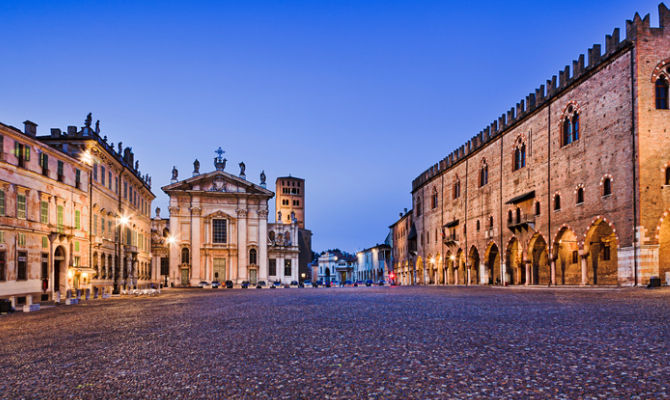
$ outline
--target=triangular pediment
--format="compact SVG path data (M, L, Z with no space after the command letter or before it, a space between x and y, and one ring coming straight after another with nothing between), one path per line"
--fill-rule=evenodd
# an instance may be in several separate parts
M161 188L165 193L184 191L198 191L216 193L242 193L272 197L274 196L274 192L246 180L223 171L214 171L209 173L201 174L179 181L167 185Z

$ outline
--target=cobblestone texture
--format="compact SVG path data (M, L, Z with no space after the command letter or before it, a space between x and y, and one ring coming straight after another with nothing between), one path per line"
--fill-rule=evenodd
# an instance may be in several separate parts
M0 398L173 398L284 398L288 399L357 398L561 398L669 398L670 394L670 291L635 290L533 290L474 288L383 288L171 291L157 298L115 299L68 307L62 306L30 314L0 316Z

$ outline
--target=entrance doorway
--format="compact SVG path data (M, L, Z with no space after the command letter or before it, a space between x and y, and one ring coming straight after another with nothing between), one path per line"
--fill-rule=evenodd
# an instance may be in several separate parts
M55 291L59 291L61 294L65 292L65 276L66 272L65 263L65 251L62 246L58 246L55 251L54 256L54 285L53 287ZM61 282L63 284L61 287Z
M257 281L257 270L255 269L250 269L249 272L249 280L251 285L256 285Z
M182 269L181 272L181 285L184 286L188 286L189 284L189 269Z

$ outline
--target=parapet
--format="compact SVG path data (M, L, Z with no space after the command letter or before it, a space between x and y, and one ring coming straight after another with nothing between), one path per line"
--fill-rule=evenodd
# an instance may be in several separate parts
M450 168L475 151L536 110L541 108L573 84L610 60L612 56L633 45L641 33L656 34L662 33L665 27L670 27L670 11L663 2L658 5L659 17L659 27L651 27L649 13L642 18L637 12L633 19L626 21L626 36L624 40L620 41L620 28L615 28L612 33L605 36L605 50L603 54L601 44L595 44L587 50L588 64L585 66L585 54L580 54L572 63L572 69L567 65L555 75L546 81L546 85L541 85L508 111L504 113L462 146L448 155L439 164L439 168L432 167L420 174L412 183L412 193L441 172Z

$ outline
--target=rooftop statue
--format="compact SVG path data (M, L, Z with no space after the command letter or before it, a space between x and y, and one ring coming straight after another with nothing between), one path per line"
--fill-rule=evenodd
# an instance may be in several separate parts
M172 176L171 180L176 181L178 178L178 171L176 167L177 166L173 166L172 172Z
M88 113L88 114L85 120L85 126L88 128L90 128L92 121L92 113Z
M239 164L240 170L240 176L245 176L245 171L246 167L244 162L240 162Z
M194 164L193 162L194 169L193 174L195 175L199 174L200 165L200 161L199 163L198 159L195 159Z
M266 176L264 172L264 170L263 170L260 175L260 181L261 185L265 185L266 183Z

